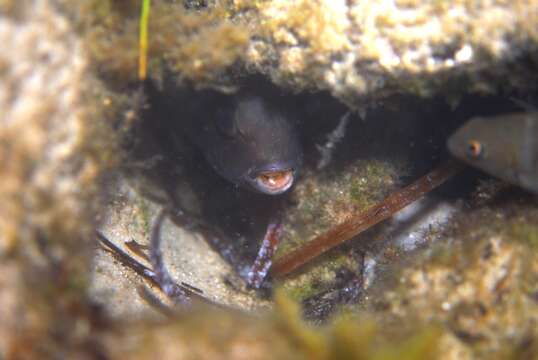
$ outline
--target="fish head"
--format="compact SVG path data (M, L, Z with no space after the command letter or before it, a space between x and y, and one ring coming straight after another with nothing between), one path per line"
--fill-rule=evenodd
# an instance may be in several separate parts
M280 110L266 99L256 96L246 96L238 99L231 111L222 113L216 120L218 129L216 138L209 145L212 149L211 154L208 158L209 163L215 168L217 172L230 181L251 190L270 195L282 194L291 188L297 178L302 161L302 149L291 115Z
M448 149L454 156L470 165L501 179L528 188L537 188L538 130L538 118L536 113L527 113L523 112L486 117L480 117L472 118L454 133L447 142Z
M487 161L489 153L494 145L491 138L489 138L485 132L485 128L487 125L482 118L474 118L459 129L450 137L447 143L448 148L452 155L468 163L475 164L475 166L479 166L479 164Z

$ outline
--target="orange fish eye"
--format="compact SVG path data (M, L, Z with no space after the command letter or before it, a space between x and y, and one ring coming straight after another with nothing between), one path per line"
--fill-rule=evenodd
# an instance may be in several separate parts
M468 141L466 149L466 153L469 157L473 158L477 158L482 155L483 151L483 145L478 141L473 139Z

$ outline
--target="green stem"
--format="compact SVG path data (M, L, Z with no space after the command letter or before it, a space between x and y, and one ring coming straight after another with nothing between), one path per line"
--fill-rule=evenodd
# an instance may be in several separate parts
M148 24L150 8L150 0L142 0L142 7L140 19L139 45L139 80L145 80L147 75L147 60L148 38Z

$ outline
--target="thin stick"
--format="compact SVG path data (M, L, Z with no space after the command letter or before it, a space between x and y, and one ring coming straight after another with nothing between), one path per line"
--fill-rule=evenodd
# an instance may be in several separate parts
M157 287L161 288L161 285L155 272L137 261L130 256L113 243L105 236L100 231L96 231L96 234L104 249L108 251L119 261L124 265L130 268L134 271ZM180 287L191 296L200 296L201 299L205 300L202 295L203 291L187 283L182 282L176 286Z
M148 37L148 26L150 7L150 0L142 0L142 6L140 18L139 41L139 80L144 81L147 76L147 59Z
M96 231L96 234L104 248L110 252L114 257L124 265L130 268L150 282L155 285L159 286L155 273L150 269L137 261L130 256L113 243L105 236L99 231Z
M323 233L301 247L276 260L271 272L274 277L281 277L286 275L332 248L352 238L376 224L390 217L396 212L410 204L446 181L463 169L463 165L450 160L414 182L406 187L389 195L386 199L357 215Z

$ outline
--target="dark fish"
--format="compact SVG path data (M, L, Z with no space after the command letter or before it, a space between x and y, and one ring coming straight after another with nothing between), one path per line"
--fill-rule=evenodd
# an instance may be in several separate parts
M204 153L205 157L209 163L221 176L234 183L259 192L272 195L281 194L292 186L296 178L302 162L302 149L290 115L280 110L278 106L262 96L247 95L221 96L218 101L212 103L212 108L199 113L208 118L196 116L190 126L189 132L194 142Z
M538 112L522 112L490 117L478 117L470 120L448 139L448 148L453 155L467 163L499 178L527 189L538 194Z

